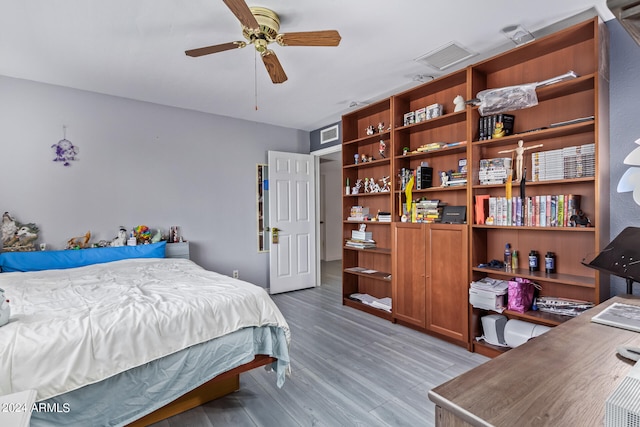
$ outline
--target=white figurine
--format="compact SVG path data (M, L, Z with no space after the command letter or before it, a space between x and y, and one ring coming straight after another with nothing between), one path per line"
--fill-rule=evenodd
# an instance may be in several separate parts
M389 182L389 176L386 176L380 179L381 182L382 180L383 185L381 189L381 192L388 192L390 191Z
M445 171L441 172L441 187L446 187L448 183L449 177L449 175Z
M352 194L359 194L359 192L362 187L362 179L357 179L356 184L352 189Z
M365 178L364 183L364 191L365 193L369 193L370 191L369 183L369 179L367 178Z
M453 102L455 106L454 108L454 112L456 112L463 111L465 108L465 103L464 99L461 95L457 95L454 99Z
M542 147L544 144L538 144L533 146L527 147L523 147L523 140L519 140L516 148L508 150L499 151L498 153L500 154L512 152L516 152L516 164L515 168L516 174L516 181L520 183L523 177L523 156L525 151L535 148Z
M112 240L110 244L110 246L115 247L125 246L127 242L127 230L123 227L122 226L119 230L117 237Z

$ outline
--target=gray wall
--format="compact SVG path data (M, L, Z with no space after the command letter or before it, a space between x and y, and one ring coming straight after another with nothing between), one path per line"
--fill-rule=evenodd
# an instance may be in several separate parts
M302 131L229 118L0 76L0 137L2 166L0 170L0 212L9 211L19 222L35 222L41 229L39 242L46 242L50 249L62 249L69 238L92 231L94 241L114 238L120 224L130 228L141 224L166 229L174 224L180 226L183 236L191 242L192 259L206 268L230 275L233 269L239 269L240 278L264 286L268 284L268 254L257 253L256 194L256 163L266 163L268 150L309 153L309 133ZM67 125L66 138L79 148L79 160L66 167L54 161L51 146L63 138L63 125Z
M640 206L634 203L632 193L617 193L617 186L620 179L629 166L623 164L624 158L638 146L634 143L640 136L640 82L638 78L640 67L640 48L626 32L617 20L606 21L610 34L610 105L611 109L610 118L610 151L611 189L610 193L611 211L610 218L611 240L617 236L623 229L629 226L640 227ZM626 285L624 280L612 276L611 296L626 293ZM635 284L635 294L640 294L640 285Z
M329 124L319 129L315 130L310 133L310 152L319 150L342 144L342 129L341 122ZM325 129L335 125L338 124L338 140L329 142L330 143L321 144L320 137L320 132Z

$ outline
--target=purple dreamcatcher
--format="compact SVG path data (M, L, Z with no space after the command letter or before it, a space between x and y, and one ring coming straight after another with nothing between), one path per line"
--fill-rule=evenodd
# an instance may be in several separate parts
M74 146L70 141L66 139L66 126L63 126L63 139L58 142L58 143L51 146L55 156L53 160L55 162L63 162L63 166L71 166L70 161L74 161L77 160L76 157L79 151L78 147Z

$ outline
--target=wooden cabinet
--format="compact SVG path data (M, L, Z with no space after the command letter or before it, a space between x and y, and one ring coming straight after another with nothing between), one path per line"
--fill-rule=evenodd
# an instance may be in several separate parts
M466 225L397 223L394 225L392 270L393 274L393 318L398 321L405 322L465 345L468 341L468 319L466 310L468 295L468 277L467 273L468 235Z
M499 152L513 149L521 139L525 148L537 145L543 146L524 152L523 164L526 169L525 195L517 184L513 183L512 196L516 198L515 207L528 205L523 201L530 197L534 203L567 195L579 195L581 200L580 207L590 219L593 226L587 228L552 225L539 218L540 205L533 214L534 222L529 221L531 211L519 224L495 225L478 224L478 217L471 227L471 279L476 280L488 276L506 280L516 276L530 279L542 285L541 295L590 301L598 303L609 297L608 277L584 266L581 261L588 260L602 249L609 237L608 108L607 71L606 52L601 32L607 29L597 19L593 19L477 64L469 68L472 95L486 89L541 81L573 71L577 77L536 88L538 104L532 107L509 112L515 116L514 135L498 139L478 140L479 108L471 108L468 127L471 144L468 152L473 178L468 205L473 206L477 196L505 197L505 185L482 185L478 178L480 160L512 155ZM559 158L560 175L551 180L537 180L534 172L536 152L555 153ZM503 271L479 267L494 259L502 260L506 243L519 252L519 263L515 271ZM507 317L553 326L565 321L568 317L533 311L522 314L506 311ZM579 171L568 172L571 166L580 163L575 157L565 157L564 153L591 144L591 154L581 154L586 158L590 156L591 165ZM480 319L486 312L474 309L471 314L472 324L472 337L482 335ZM538 252L542 264L538 271L529 271L527 256L532 249ZM545 273L543 257L548 250L556 255L555 273ZM492 356L504 351L472 340L474 350ZM589 117L594 118L572 124L554 125L562 122ZM543 167L552 164L548 156Z

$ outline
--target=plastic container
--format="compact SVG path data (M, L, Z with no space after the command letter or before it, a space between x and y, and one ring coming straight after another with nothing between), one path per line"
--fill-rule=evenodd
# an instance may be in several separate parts
M508 242L505 246L504 259L505 270L507 271L511 271L512 265L512 256L511 247L509 243Z
M555 255L554 253L550 251L546 253L545 258L545 272L548 273L555 273Z
M531 250L528 257L529 261L529 271L533 272L534 271L538 271L539 269L539 256L537 251L533 250Z

